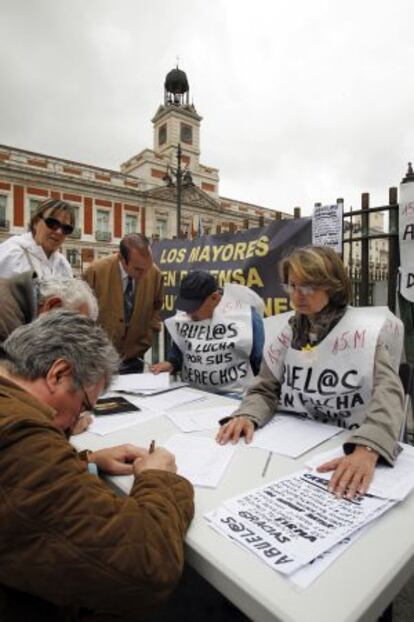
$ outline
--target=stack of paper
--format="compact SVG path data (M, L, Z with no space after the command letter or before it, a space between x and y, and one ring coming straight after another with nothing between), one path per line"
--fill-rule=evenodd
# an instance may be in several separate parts
M414 446L401 443L402 450L395 463L394 467L379 463L375 469L374 476L369 488L369 493L381 498L397 500L403 500L414 488ZM319 454L313 458L307 460L306 464L313 469L317 470L317 467L336 458L345 456L341 447L333 450ZM317 473L321 478L330 479L332 475L332 471L325 473Z
M208 400L208 395L197 390L186 388L181 388L165 394L137 398L134 402L136 404L140 407L164 414L164 411L186 404L193 402L202 402Z
M256 555L272 568L286 575L293 576L300 568L303 576L299 576L298 585L307 585L344 550L356 533L394 505L396 501L367 495L350 500L338 499L328 491L328 481L314 473L304 470L280 479L226 501L216 510L206 516L212 527ZM324 562L315 560L311 573L308 565L320 556L324 557Z
M163 391L170 387L170 374L165 372L160 374L142 373L120 375L114 379L109 390L114 391L135 394L151 393Z

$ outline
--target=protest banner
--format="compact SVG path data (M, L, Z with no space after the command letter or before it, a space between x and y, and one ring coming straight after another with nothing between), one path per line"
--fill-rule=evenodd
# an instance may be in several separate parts
M191 270L200 270L207 271L215 276L220 287L229 282L245 285L255 291L264 300L266 317L288 310L288 300L281 284L277 266L278 262L294 248L311 244L311 218L276 221L266 227L250 229L239 232L204 236L191 240L164 240L153 242L152 249L154 260L162 272L164 279L164 301L161 318L165 319L174 314L175 301L182 278Z

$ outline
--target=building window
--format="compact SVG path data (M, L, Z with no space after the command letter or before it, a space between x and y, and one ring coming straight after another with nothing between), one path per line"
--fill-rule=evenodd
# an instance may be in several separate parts
M74 218L74 227L77 228L79 227L79 208L77 205L71 204L72 210L73 208Z
M66 250L66 256L72 268L80 268L81 263L80 260L80 253L78 249L77 249L70 248Z
M79 239L81 238L81 234L80 213L80 209L78 205L74 205L72 202L71 205L74 215L74 230L70 237L74 238Z
M100 232L109 232L110 230L110 212L106 210L97 210L96 215L96 230Z
M138 219L136 215L129 214L125 214L125 234L136 233L137 231Z
M0 195L0 227L4 227L6 222L7 204L7 195Z
M158 237L158 239L163 239L166 237L167 231L167 223L165 220L157 219L156 222L156 234Z
M160 146L166 143L167 139L167 126L168 125L164 124L159 128L158 136L158 140L159 146Z
M33 214L38 208L43 201L45 199L36 199L30 198L29 200L29 204L30 218L31 218Z
M112 237L111 230L110 215L110 211L106 210L96 209L95 235L95 239L100 242L110 242Z
M192 144L193 140L192 135L192 126L184 123L181 123L181 129L180 133L181 141L188 144Z

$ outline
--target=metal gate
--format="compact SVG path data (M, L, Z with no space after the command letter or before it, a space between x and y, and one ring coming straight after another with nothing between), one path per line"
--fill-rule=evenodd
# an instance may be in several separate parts
M353 305L358 306L387 305L394 313L396 309L397 287L399 259L398 226L398 190L395 186L389 189L389 204L375 207L369 207L369 193L363 193L361 197L361 209L348 211L343 214L343 259L352 283L353 291Z

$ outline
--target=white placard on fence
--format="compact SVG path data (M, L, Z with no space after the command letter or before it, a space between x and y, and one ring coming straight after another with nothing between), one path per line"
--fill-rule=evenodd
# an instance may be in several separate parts
M400 273L400 291L403 297L414 303L414 183L402 183L400 189L399 218L400 262L401 260Z
M343 225L343 203L339 202L336 204L323 206L318 204L315 205L312 220L312 244L319 246L329 246L338 253L342 253Z

